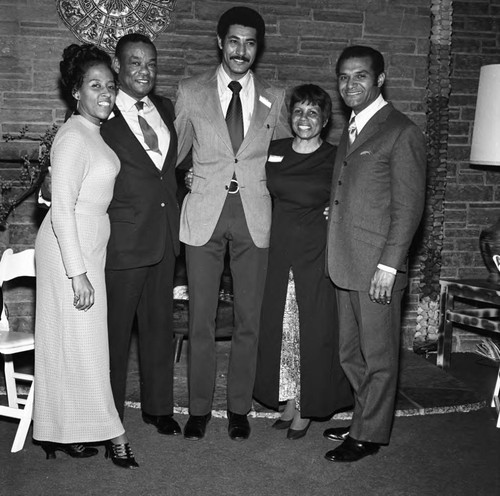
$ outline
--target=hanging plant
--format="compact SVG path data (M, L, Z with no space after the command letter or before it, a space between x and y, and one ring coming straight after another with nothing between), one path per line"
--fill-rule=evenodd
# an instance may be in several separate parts
M451 87L451 47L453 7L452 0L432 0L431 10L432 14L432 27L430 43L426 106L427 110L428 172L425 210L423 226L423 245L420 255L420 268L419 301L414 348L435 347L438 333L439 319L440 277L442 262L444 216L444 201L446 185L449 119L449 102Z
M50 163L50 151L54 137L58 129L58 125L54 124L42 135L37 137L32 137L28 135L28 126L23 126L20 132L14 135L10 134L3 134L4 141L23 140L39 141L38 160L31 162L27 155L21 157L22 163L20 174L17 179L7 181L0 177L0 228L6 228L8 224L7 220L12 211L25 200L39 189L49 169ZM15 189L21 189L19 194L12 196L11 192Z

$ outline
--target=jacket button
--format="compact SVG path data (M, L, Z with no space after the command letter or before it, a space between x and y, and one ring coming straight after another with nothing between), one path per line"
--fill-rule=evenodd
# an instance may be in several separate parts
M336 199L334 202L335 205L338 205L339 203L338 199L337 201Z
M235 163L238 163L238 159L235 158Z
M338 185L342 185L342 181L340 179L338 182Z
M343 163L343 166L347 166L347 162L345 160Z

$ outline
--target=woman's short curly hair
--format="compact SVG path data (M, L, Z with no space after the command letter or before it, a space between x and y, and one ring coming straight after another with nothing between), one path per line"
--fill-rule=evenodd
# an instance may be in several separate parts
M92 44L85 44L81 45L75 44L71 44L63 50L63 58L60 63L61 81L61 85L63 96L70 106L74 107L75 101L73 93L81 87L86 72L93 66L103 64L109 68L116 79L116 75L112 68L112 64L111 57L103 50Z
M329 94L319 86L312 84L304 84L293 88L290 98L289 108L291 113L296 103L307 103L312 105L316 105L320 108L323 119L329 119L332 108L332 102Z

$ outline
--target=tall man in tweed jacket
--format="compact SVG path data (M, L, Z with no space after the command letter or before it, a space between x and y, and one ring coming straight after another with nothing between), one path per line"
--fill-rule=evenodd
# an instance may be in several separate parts
M352 462L378 451L380 444L388 444L392 424L397 383L402 295L407 283L407 258L409 247L422 215L425 193L426 159L425 139L417 126L382 97L381 90L385 80L384 59L380 52L366 46L352 46L345 49L338 60L336 68L340 95L351 110L351 116L339 143L334 169L329 213L328 256L328 273L338 289L340 362L354 391L355 405L351 426L326 429L324 436L330 439L344 441L341 445L326 454L326 458L335 462Z
M289 136L284 91L259 78L250 70L264 41L265 26L262 17L254 10L244 7L235 7L224 13L218 23L217 38L222 57L222 65L179 83L175 123L179 139L179 164L192 147L193 179L191 190L184 200L181 213L180 240L185 243L189 294L189 403L190 415L183 434L188 439L202 439L211 414L216 365L215 340L215 322L220 282L226 248L229 247L231 273L233 278L235 327L233 333L227 383L227 403L230 438L237 440L249 438L250 430L247 415L251 407L262 295L266 272L271 216L271 199L266 186L265 167L270 139ZM225 120L234 94L228 86L231 81L239 82L243 125L243 141L235 145Z

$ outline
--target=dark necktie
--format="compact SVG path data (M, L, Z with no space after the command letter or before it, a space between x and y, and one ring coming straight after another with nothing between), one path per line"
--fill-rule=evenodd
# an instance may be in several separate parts
M228 86L233 93L226 115L226 121L230 137L234 152L236 154L243 140L244 135L243 122L243 116L241 100L239 94L242 88L241 84L237 81L231 81Z
M158 137L156 133L153 129L148 123L144 117L143 109L144 103L143 101L139 101L135 103L135 105L138 111L138 121L142 131L145 142L148 148L152 151L161 154L158 145Z
M349 148L353 143L357 136L358 132L357 133L357 128L355 120L355 116L354 118L353 116L349 122L348 130L349 138Z

